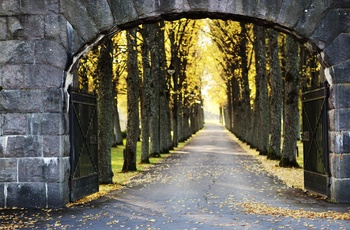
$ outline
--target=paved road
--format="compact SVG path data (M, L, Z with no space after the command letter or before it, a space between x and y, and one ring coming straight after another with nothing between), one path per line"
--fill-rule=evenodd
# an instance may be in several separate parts
M348 211L348 206L344 205L331 204L308 197L301 191L287 187L276 178L262 171L262 167L256 159L244 151L234 140L233 136L220 125L212 124L207 124L184 148L178 151L150 171L135 179L128 188L114 192L87 205L46 212L42 211L35 213L23 211L25 216L39 220L31 227L40 229L45 228L89 229L277 229L281 228L290 229L350 229L350 222L338 220L321 218L312 219L306 218L293 218L309 211L325 212L332 211ZM252 210L266 210L277 212L273 215L250 214ZM293 217L285 215L289 213Z

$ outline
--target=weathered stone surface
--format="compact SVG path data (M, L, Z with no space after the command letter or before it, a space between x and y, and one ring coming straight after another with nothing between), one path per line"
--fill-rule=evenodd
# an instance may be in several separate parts
M48 89L42 92L42 104L43 112L62 113L63 103L64 93L62 89L58 89L50 88L52 89Z
M23 76L24 74L23 67L19 65L3 65L1 69L1 77L2 75L1 81L1 85L6 89L19 89L24 87L24 80Z
M324 49L326 44L328 44L333 40L340 34L338 33L345 33L350 32L350 10L348 9L331 9L327 14L322 20L320 25L318 27L315 32L311 37L311 39L320 49Z
M20 169L18 173L19 173L18 178L19 182L55 182L59 181L59 173L58 158L20 158L19 161L18 165L19 169Z
M0 0L0 15L11 15L20 14L20 0Z
M61 135L66 133L68 129L68 122L66 118L65 114L57 113L40 113L36 114L32 114L29 118L28 123L29 134L34 135Z
M349 81L350 65L350 60L344 62L342 62L336 65L330 67L330 73L332 77L333 84L346 83L350 82Z
M66 31L67 25L67 21L64 17L64 16L54 13L49 12L51 13L45 15L45 38L48 38L57 39L61 42L63 46L66 46L67 40L67 35Z
M117 25L125 24L130 22L135 21L139 18L138 12L135 8L133 2L130 0L112 0L114 1L110 1L111 10L114 16L115 21Z
M7 139L7 143L5 151L5 157L9 158L34 157L42 157L42 139L38 136L9 136Z
M333 0L332 3L332 8L350 8L350 0Z
M34 62L35 45L34 42L30 41L3 41L1 42L0 43L0 49L2 53L2 55L0 55L0 63L17 64L33 64Z
M342 153L340 154L331 154L330 156L331 166L331 175L336 178L339 179L350 178L350 153ZM343 137L343 143L350 140L348 135L344 136Z
M350 179L342 179L332 178L331 189L331 199L339 203L350 203L350 198L349 194L350 188Z
M0 158L0 182L17 182L17 161L16 159L12 159Z
M70 155L70 148L69 135L62 135L56 136L58 135L53 135L51 136L43 136L43 153L44 157L69 157Z
M3 117L3 124L2 129L3 135L24 135L28 133L28 115L26 114L5 114L1 117Z
M313 33L315 31L321 20L323 18L331 4L331 1L327 0L309 0L307 5L304 9L304 13L300 18L296 27L296 31L300 34L302 34L304 37L309 38Z
M283 3L282 3L280 12L278 16L277 23L278 23L285 26L286 27L294 28L296 26L302 15L304 15L307 1L301 0L292 0L294 1L287 0L283 0Z
M41 64L46 64L54 66L63 69L65 68L67 61L67 54L66 50L62 45L55 41L49 40L42 40L36 42L35 57L36 63Z
M47 201L46 192L46 188L45 183L12 183L7 185L7 192L6 190L7 198L7 207L20 207L37 208L41 208L46 207Z
M15 17L9 17L8 20L8 25L9 33L8 37L11 38L17 38L23 36L23 30L24 26L23 26L21 21L20 18L24 18L22 16L19 16Z
M63 0L62 3L62 10L63 10L68 21L73 25L74 25L74 28L82 39L86 42L87 42L93 39L99 32L99 31L96 25L92 19L89 15L84 5L82 5L80 1ZM80 15L77 18L76 15Z
M21 12L25 14L46 14L48 11L47 1L45 0L38 1L36 0L28 0L24 1L21 1Z
M6 40L8 37L7 20L7 18L0 18L0 40Z
M35 39L44 38L45 24L45 16L43 15L29 15L24 17L24 27L23 36L26 38L31 39Z
M333 111L329 112L329 119L335 119L336 123L334 124L331 123L330 125L330 129L333 131L349 131L350 129L350 123L348 122L350 118L350 109L336 109Z
M330 66L333 66L350 59L350 34L342 33L328 46L324 49L324 59L326 63Z
M46 88L59 88L63 86L64 73L63 69L57 68L53 66L47 65L42 65L36 64L38 65L27 65L23 66L24 71L25 69L24 79L24 83L25 87L29 89Z
M273 22L277 21L282 5L282 1L270 0L259 0L255 6L256 6L255 11L255 17L259 18L263 18L265 20L269 21L273 21Z
M85 6L90 18L91 18L98 27L100 31L105 31L109 29L113 26L114 21L112 13L109 5L107 0L91 0L87 1L83 0L79 0L80 3Z
M350 108L350 99L349 101L350 95L350 84L340 84L334 85L333 83L332 88L332 100L335 100L331 103L337 106L337 109L348 108Z
M69 202L69 195L70 193L68 183L66 180L65 182L61 183L47 183L48 204L48 207L56 208L60 208L62 207Z

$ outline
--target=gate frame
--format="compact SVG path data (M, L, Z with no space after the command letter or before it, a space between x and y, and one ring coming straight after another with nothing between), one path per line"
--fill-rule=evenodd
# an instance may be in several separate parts
M302 124L303 132L302 139L303 143L304 167L304 187L305 189L326 197L328 198L331 197L331 175L330 168L329 139L329 124L328 109L329 111L328 99L330 95L330 86L326 80L323 87L318 88L309 90L303 93L302 98L303 110L303 126ZM324 173L317 172L310 170L306 169L306 164L307 160L305 156L311 154L312 143L316 141L314 139L318 130L320 122L322 125L322 162L324 169ZM323 100L322 106L318 112L317 117L316 123L316 127L310 127L309 116L305 115L306 111L305 110L304 103L319 100ZM306 121L305 118L307 118L309 128L316 128L313 130L304 130ZM304 142L308 142L311 141L310 148L306 149ZM313 179L312 183L308 183L307 179ZM323 182L324 184L317 185L318 182ZM314 154L318 154L317 150ZM322 115L322 120L320 119Z
M71 169L69 179L69 201L75 201L84 197L92 194L99 191L98 164L98 147L96 147L96 160L95 165L90 152L88 152L90 160L93 165L95 170L93 173L86 176L74 177L75 171L74 165L78 163L76 158L75 147L75 128L74 124L75 119L79 119L78 115L76 114L74 105L76 103L90 106L94 106L94 114L90 114L88 127L85 134L82 129L83 138L85 147L89 149L88 147L93 141L97 146L97 128L96 129L96 137L91 137L93 138L87 136L91 127L91 123L95 122L97 127L97 100L96 95L86 93L82 93L70 86L70 103L69 118L70 140L71 145L70 154L70 163ZM82 100L83 97L88 97L89 101ZM81 123L79 123L80 130L82 127ZM94 122L93 119L96 119Z

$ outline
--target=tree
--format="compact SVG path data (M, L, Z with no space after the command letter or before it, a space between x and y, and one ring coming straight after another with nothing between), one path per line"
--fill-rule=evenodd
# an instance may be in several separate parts
M100 47L100 55L98 60L97 73L98 80L97 97L98 125L98 156L99 176L99 180L101 184L107 184L112 183L113 175L111 163L111 151L113 132L113 87L112 80L113 74L112 69L113 59L111 54L113 50L113 44L111 39L108 36Z
M296 145L298 136L296 131L296 127L299 126L298 121L299 112L298 111L299 80L298 69L298 44L291 36L287 36L286 41L286 52L285 50L286 68L285 82L284 93L284 120L283 124L284 136L282 154L281 159L279 165L282 167L299 167L299 166L296 160Z
M271 118L271 132L270 145L268 154L268 158L273 160L281 158L281 152L280 148L281 144L281 129L282 107L282 78L280 62L278 52L278 32L272 29L268 29L269 51L270 76L271 96L270 94L271 112L270 110Z
M151 83L152 85L151 76L151 70L150 47L151 41L154 34L151 28L152 25L148 24L144 24L140 30L141 34L143 38L142 48L142 56L143 76L141 86L142 84L140 97L141 101L141 138L142 142L141 153L141 163L150 163L149 158L149 144L150 134L151 100Z
M136 147L139 134L139 110L138 106L139 94L139 79L138 72L137 49L137 42L136 38L137 34L136 27L127 31L127 49L128 53L127 68L128 73L127 80L127 115L128 113L127 122L127 133L126 148L124 152L124 162L122 172L130 171L136 171Z
M255 56L256 74L257 90L255 103L257 103L255 106L255 111L254 115L257 120L256 125L257 129L254 130L255 134L255 142L257 149L261 155L267 155L268 151L269 143L269 110L268 89L267 84L266 61L266 36L265 29L260 26L254 25L255 42L254 43Z

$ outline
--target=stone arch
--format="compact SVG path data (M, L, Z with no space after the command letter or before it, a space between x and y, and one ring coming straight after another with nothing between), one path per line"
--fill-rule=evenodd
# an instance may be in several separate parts
M338 202L350 202L350 122L350 103L347 97L349 91L350 47L350 2L339 0L330 1L326 0L295 1L283 0L148 0L141 1L131 0L44 0L40 1L0 0L0 49L3 53L0 57L0 128L0 207L61 207L69 201L69 134L67 114L67 94L66 90L72 79L71 72L80 56L104 36L148 21L156 21L162 19L175 19L183 17L200 18L208 17L215 18L245 20L271 27L292 34L310 48L319 51L325 70L326 78L331 84L331 90L329 118L330 129L329 133L331 172L331 198Z

